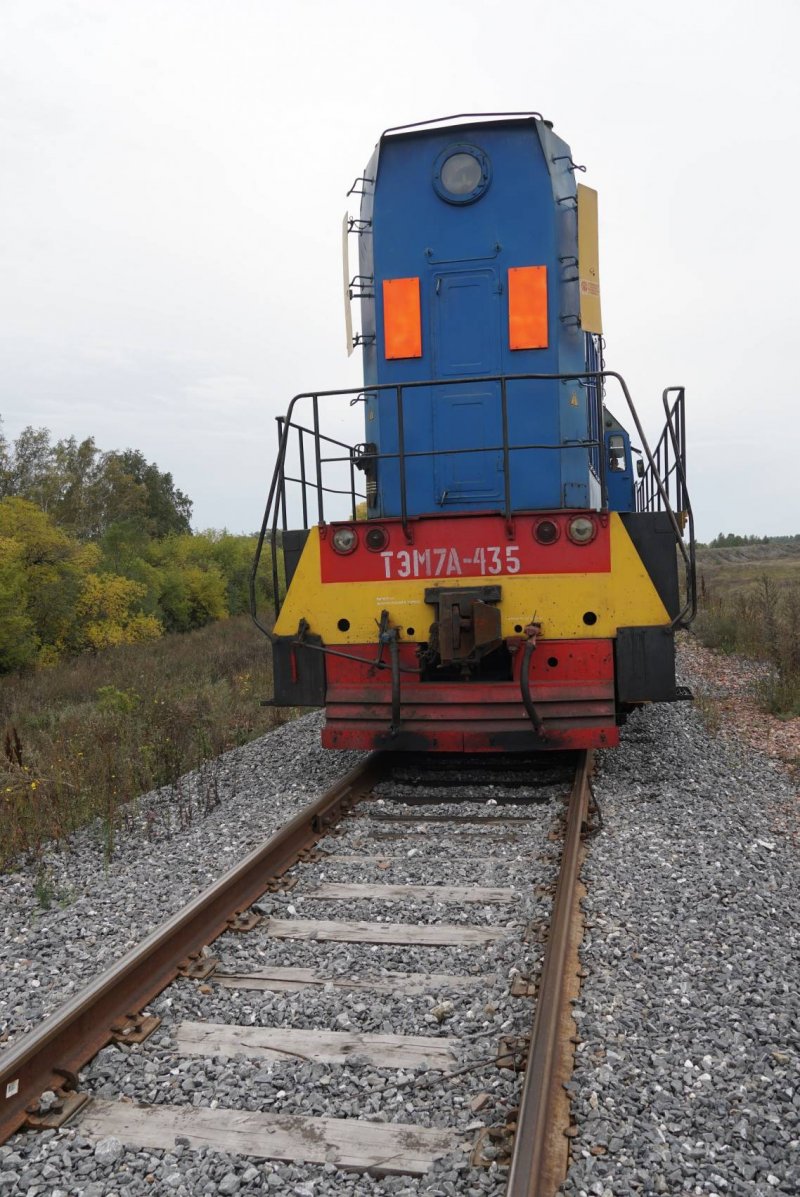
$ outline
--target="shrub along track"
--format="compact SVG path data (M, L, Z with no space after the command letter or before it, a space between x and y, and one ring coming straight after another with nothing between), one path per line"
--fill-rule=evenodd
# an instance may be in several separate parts
M192 1147L209 1146L257 1159L293 1160L380 1173L423 1174L448 1159L464 1180L467 1148L474 1168L490 1167L501 1185L516 1197L554 1192L566 1173L569 1103L563 1087L572 1067L570 1000L576 996L580 929L578 882L582 827L586 820L590 758L579 754L565 817L557 819L564 846L551 911L509 922L509 914L530 913L533 889L548 900L553 887L546 837L553 837L553 815L537 790L553 790L553 760L480 763L471 775L460 763L428 762L415 784L402 783L409 763L374 753L112 968L0 1056L0 1139L24 1125L52 1127L74 1117L82 1135L168 1149L178 1139ZM314 1081L301 1075L304 1068L352 1060L409 1074L405 1079L382 1078L372 1089L378 1103L387 1091L406 1110L397 1091L436 1083L445 1091L479 1073L485 1086L487 1068L505 1078L506 1116L500 1126L455 1128L375 1118L329 1117L221 1110L195 1104L134 1106L127 1101L91 1100L79 1090L77 1073L107 1044L128 1045L131 1059L147 1054L146 1040L160 1022L145 1009L172 982L180 977L177 990L213 993L218 1006L232 990L382 992L411 1004L419 994L474 991L482 1004L499 989L536 1001L532 1035L505 1037L486 1059L486 1036L459 1024L459 1039L443 1035L445 1021L454 1026L457 1002L441 1001L433 1009L437 1035L357 1034L326 1028L237 1026L223 1015L161 1028L155 1038L184 1056L238 1056L297 1063L300 1094ZM215 977L207 946L225 931L251 931L242 944L264 934L270 944L286 942L289 960L307 959L313 967L277 967ZM323 913L368 902L398 904L410 917L407 923L388 922L381 913L368 920L260 918L253 905L269 915L293 894L304 894ZM427 963L423 974L376 968L368 952L396 950ZM507 974L486 976L480 955L465 976L446 972L476 948ZM320 953L326 943L354 945L360 957L345 960L346 975ZM319 873L356 867L357 882L314 884ZM392 884L391 873L399 865L407 875L413 857L424 884ZM535 939L546 940L544 961L533 959L526 976L508 961L536 957ZM466 1104L474 1114L492 1103L486 1091ZM491 870L493 886L475 886L474 872ZM462 920L442 923L436 906L459 912ZM521 1003L503 1026L528 1020ZM359 880L377 869L381 884L365 885ZM516 1074L526 1069L520 1101ZM466 924L470 909L483 915Z

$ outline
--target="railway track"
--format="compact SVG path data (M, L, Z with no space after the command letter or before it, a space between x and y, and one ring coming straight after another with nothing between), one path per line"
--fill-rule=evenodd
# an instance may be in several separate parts
M143 1149L208 1148L239 1158L426 1178L450 1178L451 1191L506 1192L518 1197L554 1193L568 1166L569 1103L563 1087L572 1066L570 999L577 995L578 883L581 837L588 801L589 755L580 753L573 771L544 761L415 764L375 753L100 978L0 1056L0 1141L19 1129L73 1124L91 1141L115 1138ZM108 1068L108 1046L125 1061L125 1083ZM234 1093L239 1100L224 1104L219 1093Z

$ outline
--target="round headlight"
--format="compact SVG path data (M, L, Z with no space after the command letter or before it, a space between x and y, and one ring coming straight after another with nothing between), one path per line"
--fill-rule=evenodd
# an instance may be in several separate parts
M533 529L533 533L536 540L543 544L551 544L558 540L560 533L559 525L550 519L543 519L536 522Z
M597 530L595 522L591 518L584 516L577 516L569 521L567 527L568 536L575 543L580 545L589 543L594 539Z
M347 527L340 527L333 533L332 540L332 546L337 553L344 555L351 553L356 549L358 542L358 536L354 529Z
M477 146L464 143L456 143L448 146L439 154L434 164L433 185L439 197L450 203L457 204L470 203L477 199L486 191L491 179L491 166L488 156Z
M381 527L370 527L365 535L365 542L368 549L375 552L383 550L389 542L389 535L385 528Z
M450 193L455 196L463 196L475 190L481 182L482 174L482 168L480 162L472 153L462 152L457 152L448 157L442 165L440 175L442 186Z

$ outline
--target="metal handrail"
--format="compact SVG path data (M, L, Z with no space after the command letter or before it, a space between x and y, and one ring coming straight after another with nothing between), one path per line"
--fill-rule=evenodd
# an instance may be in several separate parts
M694 520L686 479L685 402L685 387L668 387L661 393L666 419L665 425L654 452L654 460L637 486L635 495L637 510L665 511L669 499L662 505L663 489L656 490L654 484L662 479L668 495L671 489L670 482L674 477L675 507L685 517L689 532L688 546L684 541L683 527L678 541L686 572L686 603L672 622L672 627L688 627L695 617L697 609L696 576L696 550ZM671 407L669 397L673 393L676 397ZM672 461L670 464L670 445L672 449Z
M483 452L502 452L504 479L503 514L508 523L512 519L510 474L512 453L522 449L551 449L561 451L598 448L601 511L607 509L606 463L601 430L597 439L537 445L512 445L508 443L507 388L509 383L526 381L594 383L594 393L590 401L598 407L596 428L603 429L602 413L605 379L615 379L622 390L658 491L659 503L668 514L676 539L689 569L689 560L681 528L671 505L669 493L647 441L625 380L618 372L604 370L569 373L533 373L424 380L370 385L369 393L395 392L398 418L398 452L390 454L373 454L371 460L397 459L400 469L400 517L405 536L409 539L406 485L406 462L408 458ZM429 450L408 453L405 449L403 395L410 390L492 382L500 384L503 431L503 445L449 450ZM279 449L249 580L250 610L257 627L271 639L271 631L258 619L256 585L257 574L272 515L271 538L273 550L277 547L279 514L282 504L285 512L284 482L298 480L285 477L285 463L290 431L297 428L301 441L304 432L314 436L316 477L313 482L301 480L301 486L317 491L318 522L324 523L322 469L323 463L347 460L321 458L320 439L335 443L334 438L323 437L319 429L319 400L364 393L363 387L298 393L291 399L286 415L279 420ZM310 399L313 410L313 429L308 429L292 420L297 404ZM280 609L278 554L272 551L273 599L276 617ZM355 514L355 484L350 487Z
M381 140L388 135L401 133L428 126L441 125L448 122L472 120L481 121L494 121L506 119L513 119L530 118L546 121L540 112L533 111L514 111L510 112L478 113L465 113L453 114L439 118L433 118L404 125L386 128L381 136Z
M683 387L671 387L665 389L662 396L666 417L665 433L668 429L673 446L675 457L675 467L677 483L676 491L679 509L686 512L689 535L689 558L690 564L687 570L687 602L674 622L674 626L688 627L695 618L697 610L696 563L696 545L694 523L694 517L686 481L685 410L685 391ZM675 402L670 409L668 396L673 392L677 393Z

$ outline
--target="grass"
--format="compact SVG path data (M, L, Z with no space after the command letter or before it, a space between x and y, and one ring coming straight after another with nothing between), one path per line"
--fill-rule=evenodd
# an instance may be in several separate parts
M781 719L800 718L800 552L776 558L769 554L770 546L749 546L738 551L703 549L698 556L699 610L695 628L702 642L725 653L736 653L771 662L774 667L769 677L759 688L762 708Z
M54 667L0 678L0 868L7 868L20 857L36 860L50 841L60 840L95 818L100 818L109 859L121 819L131 819L129 801L151 790L171 785L173 818L182 826L220 803L217 772L209 762L228 749L245 743L296 714L259 705L273 690L267 643L247 617L236 617L193 632L77 658ZM199 802L182 791L178 778L200 767ZM42 901L53 901L42 872Z

